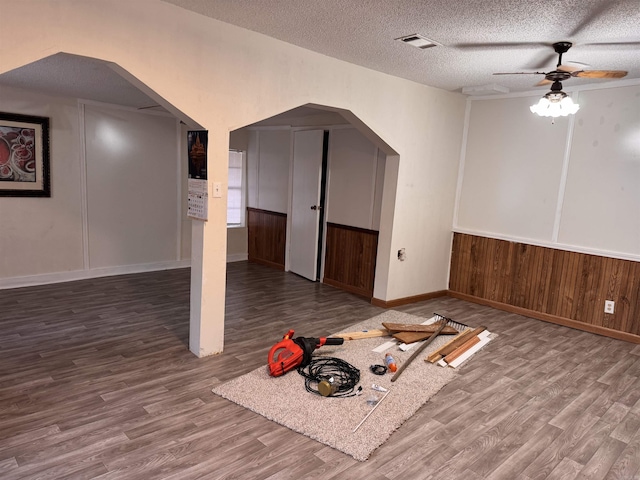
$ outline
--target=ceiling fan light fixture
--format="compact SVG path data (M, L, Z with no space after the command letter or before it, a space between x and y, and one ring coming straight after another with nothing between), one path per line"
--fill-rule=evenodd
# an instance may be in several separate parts
M551 117L555 118L561 116L567 116L576 113L579 109L579 104L574 103L572 99L563 91L552 90L543 96L538 102L530 107L531 112L544 117Z

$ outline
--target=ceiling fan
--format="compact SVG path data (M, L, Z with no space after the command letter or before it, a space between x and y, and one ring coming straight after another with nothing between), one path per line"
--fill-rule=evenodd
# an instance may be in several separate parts
M573 43L566 41L557 42L552 45L554 50L559 56L557 65L555 70L548 72L523 72L495 73L492 75L544 75L545 78L539 82L536 86L541 86L549 84L553 84L552 89L562 90L562 86L560 82L565 81L573 77L602 79L607 78L613 79L622 78L627 75L627 71L617 70L587 70L562 64L562 55L568 51L571 47Z
M504 75L523 74L544 75L544 79L539 82L536 86L540 86L552 84L550 91L541 98L538 103L530 107L531 112L540 116L551 117L565 116L574 114L579 110L579 105L574 103L572 99L562 90L562 81L566 81L573 77L590 78L621 78L627 75L627 71L615 70L586 70L576 67L567 66L562 64L562 55L567 52L573 43L566 41L553 43L554 50L558 55L558 62L555 70L547 72L525 72L503 73L494 73L494 75Z

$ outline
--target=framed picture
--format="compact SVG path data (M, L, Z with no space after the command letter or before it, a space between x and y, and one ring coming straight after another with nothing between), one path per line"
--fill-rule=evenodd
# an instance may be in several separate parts
M49 118L10 113L0 112L0 196L50 197L49 122Z
M192 179L207 180L207 157L208 131L188 131L188 157L189 161L188 178Z

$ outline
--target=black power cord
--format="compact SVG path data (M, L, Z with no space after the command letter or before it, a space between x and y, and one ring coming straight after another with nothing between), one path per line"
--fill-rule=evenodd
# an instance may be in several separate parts
M383 375L387 372L387 368L385 365L375 364L376 365L371 365L370 368L371 372L376 375Z
M360 380L360 371L348 363L338 358L328 357L319 357L321 358L312 359L308 366L302 368L298 368L298 373L305 377L305 387L307 391L322 396L343 397L347 397L355 395L354 389ZM330 396L319 392L318 384L322 382L330 387Z

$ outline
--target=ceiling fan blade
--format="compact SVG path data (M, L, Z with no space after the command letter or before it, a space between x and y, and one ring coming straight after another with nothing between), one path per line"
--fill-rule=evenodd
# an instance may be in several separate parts
M591 12L577 25L574 28L569 34L568 37L574 37L578 35L578 34L592 23L600 18L605 16L611 10L612 10L621 3L625 0L619 0L611 1L606 1L600 2L600 5Z
M632 41L628 42L604 42L586 43L580 44L580 46L591 47L614 47L618 49L623 48L636 48L640 47L640 41Z
M567 63L572 64L580 65L582 66L591 67L591 64L583 62L571 60L567 60Z
M555 64L556 54L544 54L544 56L540 57L530 64L529 63L528 68L535 69L542 69L550 66Z
M571 73L578 71L584 71L580 68L567 65L559 65L557 68L558 71L566 72Z
M461 49L478 50L487 49L510 48L537 48L541 46L548 46L548 43L538 42L498 42L494 43L463 43L453 44L449 46Z
M547 85L553 83L553 82L545 78L536 84L535 86L542 86Z
M581 70L572 72L572 76L576 77L587 78L622 78L626 76L628 72L626 71L604 70Z
M504 72L506 73L501 72L499 73L493 73L493 75L546 75L546 73L544 72Z

